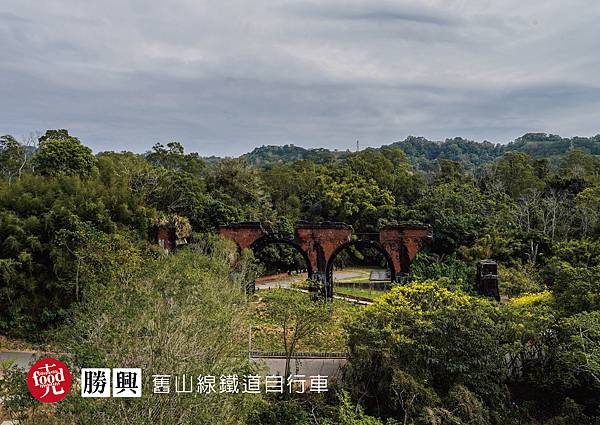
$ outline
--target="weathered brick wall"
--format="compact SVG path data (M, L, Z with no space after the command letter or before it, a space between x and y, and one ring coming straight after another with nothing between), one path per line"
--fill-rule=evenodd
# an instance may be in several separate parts
M260 223L249 222L247 223L237 223L219 227L219 233L226 238L235 241L241 250L250 248L253 243L261 237L268 234Z
M431 228L427 226L409 225L396 225L392 226L386 226L380 230L379 240L381 244L391 257L396 273L408 273L410 264L416 255L428 241L432 240L433 234Z
M295 228L294 240L307 255L311 268L313 272L325 272L335 250L352 239L352 227L342 223L326 223L300 223ZM413 225L397 225L393 226L387 226L380 230L379 241L383 248L390 256L396 273L408 273L410 264L418 252L432 237L432 231L430 227ZM268 233L260 223L248 222L246 223L237 223L220 227L219 231L221 235L236 242L241 249L250 248L254 242Z
M334 251L341 245L349 241L352 233L352 227L342 223L302 223L295 226L295 240L308 255L313 271L326 272L326 266Z
M161 248L163 248L167 254L175 248L175 233L174 229L167 226L159 226L156 231L157 237L157 242Z

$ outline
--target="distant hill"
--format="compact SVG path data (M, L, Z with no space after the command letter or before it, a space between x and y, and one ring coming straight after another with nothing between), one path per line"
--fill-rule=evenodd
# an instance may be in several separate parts
M249 153L240 156L246 159L250 164L264 167L268 167L278 163L282 163L303 160L307 160L319 163L324 163L333 162L337 160L342 159L348 155L351 151L333 151L323 148L308 149L293 145L272 146L263 146L256 148Z
M431 141L422 137L410 136L403 141L392 143L391 146L398 147L402 149L415 167L421 169L428 169L437 159L446 159L456 161L462 164L465 169L473 169L485 163L489 162L502 155L503 151L502 145L490 143L486 141L482 142L477 142L460 138L447 139L444 141Z
M517 151L526 153L536 157L552 157L561 156L573 149L580 149L587 153L595 155L600 155L600 134L593 137L583 137L563 138L557 135L550 135L543 133L528 133L505 146L503 151Z
M432 168L438 159L448 159L461 163L466 170L471 170L494 160L507 152L514 151L526 153L537 158L559 158L573 149L580 149L591 154L600 155L600 136L564 138L557 135L542 133L528 133L506 145L496 144L486 141L478 142L457 137L443 141L434 141L421 137L410 136L403 140L382 147L391 146L401 148L417 169L427 170ZM313 161L317 163L327 163L342 160L353 152L347 151L330 150L323 148L309 149L289 144L281 146L261 146L242 156L252 165L268 168L276 164L304 160ZM217 157L204 158L210 163L217 161Z

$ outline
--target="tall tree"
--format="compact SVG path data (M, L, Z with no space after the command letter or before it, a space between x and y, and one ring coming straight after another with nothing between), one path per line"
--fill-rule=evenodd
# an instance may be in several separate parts
M279 326L282 330L282 342L286 354L285 375L286 377L290 375L290 365L291 359L299 343L311 335L320 331L325 328L331 319L332 313L332 307L330 303L322 299L312 299L308 295L289 290L274 290L278 292L277 302L272 304L269 309L265 312L271 321Z
M0 172L4 178L8 180L9 184L15 179L19 177L27 161L27 151L24 146L20 143L11 135L5 135L0 138Z
M265 221L272 222L274 218L272 207L268 196L268 192L259 172L256 168L250 166L245 160L226 158L214 166L207 178L208 190L212 197L239 211L242 219L256 221Z
M498 179L502 182L504 190L514 199L518 199L527 189L543 188L543 183L536 175L536 171L532 163L531 157L527 154L516 152L509 152L500 159L496 168Z
M96 159L92 153L91 149L83 145L76 137L70 136L66 130L48 130L39 140L39 147L33 158L34 170L36 174L53 176L60 175L78 175L81 177L88 177L97 174Z
M148 161L153 164L168 169L174 169L187 172L191 174L197 175L204 171L205 167L204 161L199 157L198 153L193 153L185 154L183 145L178 142L175 141L167 143L166 147L160 143L156 143L153 147L151 152L147 155Z

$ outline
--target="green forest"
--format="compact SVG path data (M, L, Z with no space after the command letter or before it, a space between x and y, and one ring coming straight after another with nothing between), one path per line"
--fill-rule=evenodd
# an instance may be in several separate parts
M568 138L543 134L527 134L505 146L456 138L438 142L416 137L388 145L353 152L266 145L238 158L204 158L201 153L189 153L180 142L148 144L148 152L94 152L74 135L63 129L48 131L30 144L5 134L0 140L0 336L66 353L69 364L90 367L140 367L149 374L163 371L223 374L253 370L247 356L238 355L247 349L248 326L258 314L263 326L275 326L282 315L315 337L303 345L317 351L347 351L349 359L342 379L323 394L165 396L158 401L150 394L135 401L123 399L81 399L75 391L53 408L40 408L27 392L20 371L6 365L0 388L1 410L27 424L95 423L200 424L484 424L600 424L600 136ZM388 224L427 224L433 228L434 241L415 257L408 284L395 286L366 307L311 299L310 295L284 290L246 295L245 285L258 274L297 271L298 260L291 250L270 248L259 257L217 236L218 225L257 220L280 235L291 235L297 222L345 222L357 232L374 232ZM493 258L499 265L501 302L481 297L475 291L476 261ZM171 226L186 243L167 256L155 241L158 226ZM323 323L335 323L335 333L322 328Z

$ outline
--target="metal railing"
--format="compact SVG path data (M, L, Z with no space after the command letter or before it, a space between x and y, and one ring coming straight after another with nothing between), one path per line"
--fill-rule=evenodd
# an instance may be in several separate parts
M290 358L311 358L320 359L324 358L341 359L346 359L348 354L344 352L294 352ZM260 351L249 351L249 357L279 358L284 358L288 355L286 352L274 351L270 352Z

